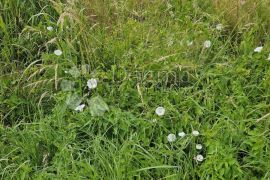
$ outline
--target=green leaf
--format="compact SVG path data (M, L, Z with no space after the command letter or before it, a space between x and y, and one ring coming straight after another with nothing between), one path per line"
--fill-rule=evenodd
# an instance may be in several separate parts
M71 109L75 109L78 105L79 106L82 101L82 98L76 94L70 94L67 98L66 102L67 106Z
M64 91L70 91L74 90L74 88L75 82L67 80L62 80L60 85L63 92Z
M103 97L97 96L95 97L94 97L89 100L88 99L88 103L91 115L94 116L103 116L106 111L109 111L109 108L107 104L102 98Z
M68 69L68 73L72 75L72 77L77 78L80 76L80 72L77 67L73 66L69 71Z

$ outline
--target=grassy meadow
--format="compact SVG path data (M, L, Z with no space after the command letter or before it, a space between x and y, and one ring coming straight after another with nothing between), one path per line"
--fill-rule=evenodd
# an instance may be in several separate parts
M189 179L270 179L270 0L0 0L0 179Z

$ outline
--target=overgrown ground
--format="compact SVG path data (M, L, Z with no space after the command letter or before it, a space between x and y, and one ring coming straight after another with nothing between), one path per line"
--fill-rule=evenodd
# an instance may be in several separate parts
M270 117L270 61L268 60L270 51L270 2L266 0L245 1L175 0L121 0L70 0L66 1L54 0L0 0L0 175L2 179L192 179L270 179ZM176 134L183 131L187 134L184 138L177 137L176 142L168 142L167 136L171 133ZM97 89L87 90L87 80L91 78L99 79ZM74 111L74 107L78 102L79 98L86 106L82 113ZM159 106L165 107L165 116L156 116L155 109ZM204 159L201 163L193 158L199 154L203 155ZM212 43L210 48L205 48L204 43L208 39ZM57 48L64 53L59 57L54 54ZM193 129L199 131L200 135L195 138L192 134ZM264 46L261 52L254 52L255 47ZM199 150L195 149L195 144L202 144L203 148ZM109 111L102 113L107 103ZM222 29L216 28L218 24L222 24ZM49 26L53 27L52 31L46 30Z

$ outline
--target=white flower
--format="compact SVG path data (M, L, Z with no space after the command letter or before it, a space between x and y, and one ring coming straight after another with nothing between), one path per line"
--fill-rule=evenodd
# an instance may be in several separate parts
M262 51L263 47L261 46L257 47L254 49L254 52L260 53Z
M223 25L221 24L217 24L216 27L217 30L221 31L223 29Z
M169 134L167 138L169 142L173 142L176 141L176 137L175 134Z
M155 113L159 116L163 116L165 113L165 108L161 107L157 107L155 111Z
M210 48L211 46L211 41L210 40L206 40L204 43L204 48Z
M270 61L270 53L267 59L268 60Z
M244 5L246 2L246 0L240 0L240 5Z
M62 51L60 50L56 50L55 49L54 54L58 56L62 55Z
M200 144L196 144L196 148L197 150L201 150L202 149L202 145Z
M192 46L193 45L193 41L187 41L187 46Z
M75 108L75 112L76 111L82 112L85 106L85 104L83 104L78 106Z
M200 162L201 162L205 159L204 158L203 156L199 154L199 155L196 156L195 159L196 160Z
M49 31L53 31L53 27L52 26L48 26L47 29Z
M97 80L93 78L92 78L87 81L87 85L89 89L95 89L97 86Z
M180 132L179 131L178 136L183 138L184 136L185 138L186 133L184 132Z
M199 131L194 130L193 132L192 130L192 133L194 136L198 136L200 134Z

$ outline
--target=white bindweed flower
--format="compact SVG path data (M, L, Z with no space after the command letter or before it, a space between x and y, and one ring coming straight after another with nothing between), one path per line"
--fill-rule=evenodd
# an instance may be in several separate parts
M197 150L201 150L202 149L202 145L200 144L196 144L196 148Z
M199 154L200 155L197 155L194 159L200 162L201 162L205 159L204 158L203 156Z
M87 85L89 89L95 89L97 86L97 80L93 78L92 78L87 81Z
M194 130L193 132L192 130L192 133L194 136L198 136L200 134L199 131Z
M155 113L159 116L163 116L165 113L165 108L161 107L157 107L155 111Z
M257 47L254 49L254 52L260 53L262 51L263 47L261 46Z
M221 24L217 24L216 27L217 30L221 31L223 29L223 25Z
M58 56L62 55L62 51L60 50L56 50L55 49L54 54Z
M240 5L244 5L246 2L246 0L240 0Z
M204 43L204 48L210 48L212 43L211 42L210 40L206 40Z
M270 53L267 59L269 62L270 60Z
M176 135L174 134L169 134L167 138L169 142L173 142L176 141Z
M192 46L193 45L193 41L187 41L187 46Z
M78 106L75 108L75 111L82 112L85 106L85 104L82 104Z
M47 29L49 31L53 31L53 27L52 26L48 26Z
M179 131L178 136L182 138L186 136L186 133L184 132L180 132Z

